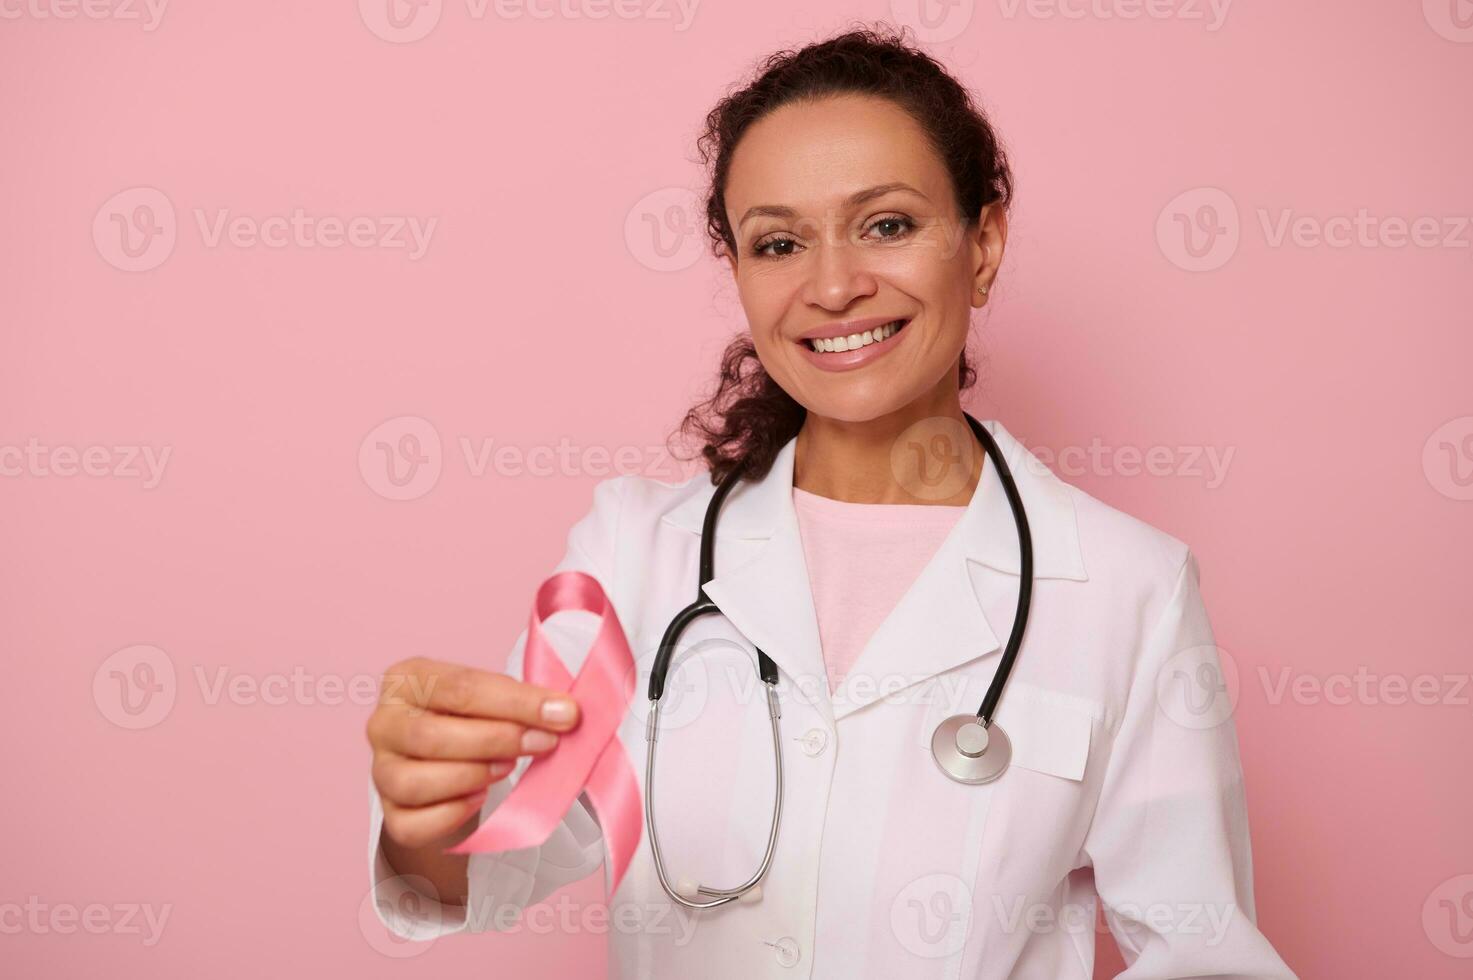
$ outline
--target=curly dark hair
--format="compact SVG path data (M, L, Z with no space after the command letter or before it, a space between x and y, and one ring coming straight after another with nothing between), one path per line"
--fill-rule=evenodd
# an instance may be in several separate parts
M755 69L755 80L725 97L709 112L697 146L709 178L705 225L716 258L736 253L737 245L726 214L725 190L734 149L750 126L783 105L835 95L856 94L887 98L910 114L922 128L949 174L962 221L972 228L985 205L996 203L1006 212L1012 200L1013 180L1004 149L981 107L941 64L906 40L907 30L882 25L874 29L858 28L794 50L781 50L764 58ZM744 332L730 343L723 354L713 394L688 412L676 431L695 435L714 484L735 469L754 480L767 474L779 449L800 430L807 411L771 378L761 364L751 339ZM959 360L959 387L966 390L977 377L964 351Z

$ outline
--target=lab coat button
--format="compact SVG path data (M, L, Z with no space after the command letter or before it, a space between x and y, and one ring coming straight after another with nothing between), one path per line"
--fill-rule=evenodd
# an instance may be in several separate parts
M778 963L784 967L793 967L799 962L800 958L799 948L795 940L790 937L784 937L772 944Z
M819 728L809 729L801 739L802 749L808 756L816 756L822 753L826 747L828 739L828 734L826 730Z

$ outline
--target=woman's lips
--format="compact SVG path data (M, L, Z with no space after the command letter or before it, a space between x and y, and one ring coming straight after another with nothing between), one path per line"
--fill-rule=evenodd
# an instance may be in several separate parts
M797 341L798 345L809 362L819 369L838 372L856 369L888 354L907 335L909 326L912 321L907 321L887 339L869 344L857 349L841 352L819 352L812 349L806 341Z

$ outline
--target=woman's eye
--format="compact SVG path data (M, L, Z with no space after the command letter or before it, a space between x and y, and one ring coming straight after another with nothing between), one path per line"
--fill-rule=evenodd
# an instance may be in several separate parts
M914 222L909 218L902 216L887 216L874 221L868 226L867 230L880 230L880 240L892 240L898 238L915 227Z
M917 226L913 220L904 216L894 215L880 218L870 223L865 232L876 232L880 241L895 241L902 238ZM778 259L794 255L799 245L796 239L784 237L761 240L752 247L752 253L759 256Z
M793 254L792 250L797 244L796 240L789 238L774 238L760 243L753 248L753 254L774 258L780 258Z

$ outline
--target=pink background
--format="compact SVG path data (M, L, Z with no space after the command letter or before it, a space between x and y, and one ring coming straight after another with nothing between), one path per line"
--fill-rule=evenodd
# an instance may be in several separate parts
M616 469L586 455L535 473L475 457L483 445L633 451L618 468L676 480L684 470L653 457L744 321L724 269L705 256L688 203L701 184L692 146L705 112L760 54L828 34L855 17L909 21L983 98L1012 152L1019 192L1003 274L976 343L991 362L967 406L1049 453L1099 442L1105 460L1061 475L1193 545L1219 642L1239 670L1238 724L1252 812L1260 923L1302 977L1466 977L1473 938L1473 708L1469 707L1473 438L1470 118L1473 36L1445 3L1235 3L1220 21L1201 3L1134 18L1124 0L1055 6L888 4L705 3L686 24L673 3L619 8L572 0L550 19L433 1L398 35L373 2L168 5L159 22L74 16L57 0L29 0L0 19L0 263L0 609L6 746L0 906L101 907L98 931L0 917L3 973L32 976L343 976L558 975L604 962L603 934L460 936L409 949L386 939L365 903L368 758L363 684L409 653L498 666L595 482ZM330 247L326 236L274 246L209 236L220 208L258 224L274 214L367 218L375 243ZM1363 210L1372 218L1434 221L1436 245L1277 240L1274 225L1285 210L1314 229ZM1398 703L1375 687L1345 704L1275 690L1281 677L1312 687L1358 671L1409 683L1433 674L1437 704ZM376 444L419 434L419 482L394 486ZM423 255L375 244L395 217L437 222ZM130 904L170 914L154 944L118 911ZM116 221L151 215L156 234L130 257ZM1129 448L1170 447L1166 471L1134 472ZM158 689L122 700L118 673ZM170 455L151 481L141 451ZM1101 977L1120 962L1103 935ZM596 902L597 876L567 891Z

